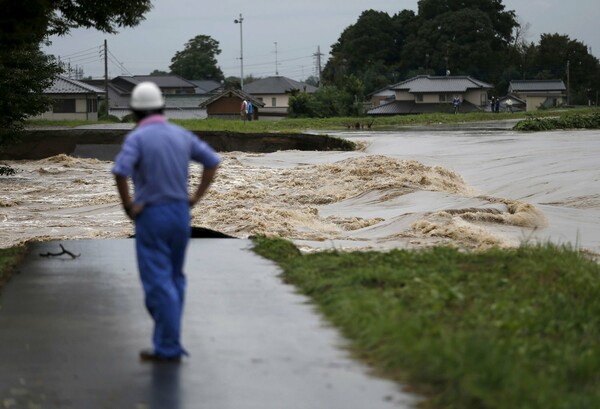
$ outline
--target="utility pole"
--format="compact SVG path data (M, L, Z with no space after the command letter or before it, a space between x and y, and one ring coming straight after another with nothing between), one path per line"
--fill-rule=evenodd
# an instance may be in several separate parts
M313 56L316 58L316 67L318 83L320 86L321 82L321 56L325 55L321 53L320 50L320 46L318 46L317 51Z
M277 47L278 43L276 42L274 42L275 48L275 66L276 70L275 75L278 76L279 76L278 71L278 52Z
M109 104L108 83L108 54L107 41L105 38L104 43L104 77L105 99L105 111L107 119L108 119L109 113Z
M567 105L570 105L571 96L570 89L570 60L567 60L566 74L567 76Z
M243 24L243 20L244 20L241 13L240 12L239 19L234 19L234 23L240 25L240 55L241 73L240 82L241 88L243 91L244 83L243 62L243 28L242 30Z

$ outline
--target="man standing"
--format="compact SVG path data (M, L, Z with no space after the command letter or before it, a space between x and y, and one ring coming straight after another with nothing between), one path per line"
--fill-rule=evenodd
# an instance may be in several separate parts
M253 117L253 106L251 101L247 101L246 112L248 121L252 121Z
M454 114L458 114L459 113L460 105L461 102L460 97L456 96L453 99L452 104L453 102L453 112Z
M243 100L240 107L240 115L242 120L245 121L247 118L247 101L245 100Z
M221 158L211 148L192 133L168 122L163 115L164 99L158 86L150 81L137 84L132 93L130 105L138 127L127 135L112 171L115 176L118 191L125 211L135 223L137 262L145 296L145 304L154 321L153 349L141 351L140 358L145 361L180 361L182 356L187 354L180 342L181 322L186 284L183 269L186 249L190 235L190 210L206 192L216 173ZM200 182L192 196L187 191L189 160L201 163L204 168ZM129 194L128 177L133 179L135 190L134 199Z

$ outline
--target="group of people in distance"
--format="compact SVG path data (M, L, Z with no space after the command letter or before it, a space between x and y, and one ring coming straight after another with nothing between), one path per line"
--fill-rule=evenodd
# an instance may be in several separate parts
M253 118L253 106L251 101L243 100L241 104L240 111L240 115L242 120L246 120L251 121Z

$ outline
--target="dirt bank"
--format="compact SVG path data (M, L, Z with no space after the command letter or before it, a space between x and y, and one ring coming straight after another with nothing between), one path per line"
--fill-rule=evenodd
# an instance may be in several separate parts
M0 159L9 160L38 160L61 154L104 160L113 160L128 130L68 129L61 129L51 130L28 130L20 137L19 141L0 152ZM343 150L354 150L353 144L345 140L324 135L283 133L270 134L260 133L237 133L222 131L196 131L195 133L219 152L229 152L236 151L262 153L274 152L282 150L313 150L320 151Z

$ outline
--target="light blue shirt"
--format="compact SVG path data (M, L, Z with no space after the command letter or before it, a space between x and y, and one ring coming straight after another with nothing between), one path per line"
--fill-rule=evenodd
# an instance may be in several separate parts
M128 134L118 155L112 170L113 174L132 178L135 186L134 203L148 205L159 204L177 201L187 201L189 196L188 187L189 160L201 163L206 168L216 168L221 160L218 154L208 145L191 132L168 122L163 115L153 115L140 122L137 128Z

